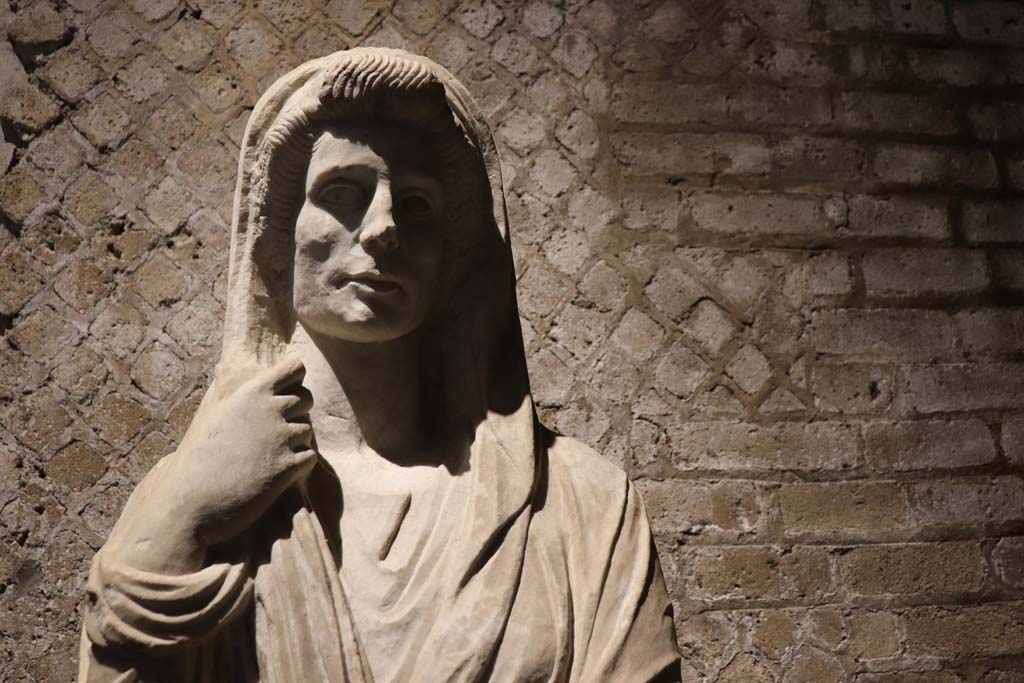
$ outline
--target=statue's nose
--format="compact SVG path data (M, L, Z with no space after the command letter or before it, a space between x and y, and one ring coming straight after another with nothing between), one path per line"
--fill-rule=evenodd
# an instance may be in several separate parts
M378 187L364 217L363 225L359 235L359 241L362 246L369 251L381 251L394 250L399 246L398 233L394 218L392 196L388 187L384 185Z

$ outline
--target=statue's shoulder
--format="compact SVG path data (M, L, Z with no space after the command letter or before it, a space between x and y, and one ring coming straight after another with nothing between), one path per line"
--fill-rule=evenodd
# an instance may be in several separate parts
M626 503L631 485L624 471L592 448L575 439L551 432L549 436L549 445L547 449L549 488L556 487L576 500L578 504L608 510L619 508Z

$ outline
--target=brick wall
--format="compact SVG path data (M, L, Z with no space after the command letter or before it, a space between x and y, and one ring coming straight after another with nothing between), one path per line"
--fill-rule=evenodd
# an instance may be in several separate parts
M334 1L234 0L38 1L0 0L0 125L0 215L0 644L0 680L66 681L73 677L83 577L126 496L156 458L175 447L206 384L220 334L230 197L246 110L272 78L308 58L359 43L409 47L447 64L481 100L502 146L520 277L520 300L536 396L548 423L593 445L624 467L643 489L677 612L687 682L1007 683L1024 681L1024 201L1024 5L1002 0L748 0L505 2Z

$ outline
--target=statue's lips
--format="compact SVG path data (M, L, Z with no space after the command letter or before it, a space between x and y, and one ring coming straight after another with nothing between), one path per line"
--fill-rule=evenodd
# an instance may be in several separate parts
M338 274L330 278L330 285L337 289L341 289L348 286L352 286L358 289L380 293L385 293L396 291L399 287L397 282L389 278L384 277L376 273L358 273L356 274Z

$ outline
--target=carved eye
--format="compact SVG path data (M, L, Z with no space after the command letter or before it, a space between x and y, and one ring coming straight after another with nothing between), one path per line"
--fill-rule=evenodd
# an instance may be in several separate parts
M353 183L345 181L334 181L322 188L317 195L317 202L326 207L339 209L352 210L364 207L366 197L362 189Z
M400 222L415 223L427 222L435 218L435 209L432 201L424 194L418 193L404 193L398 199L395 208L396 219Z

